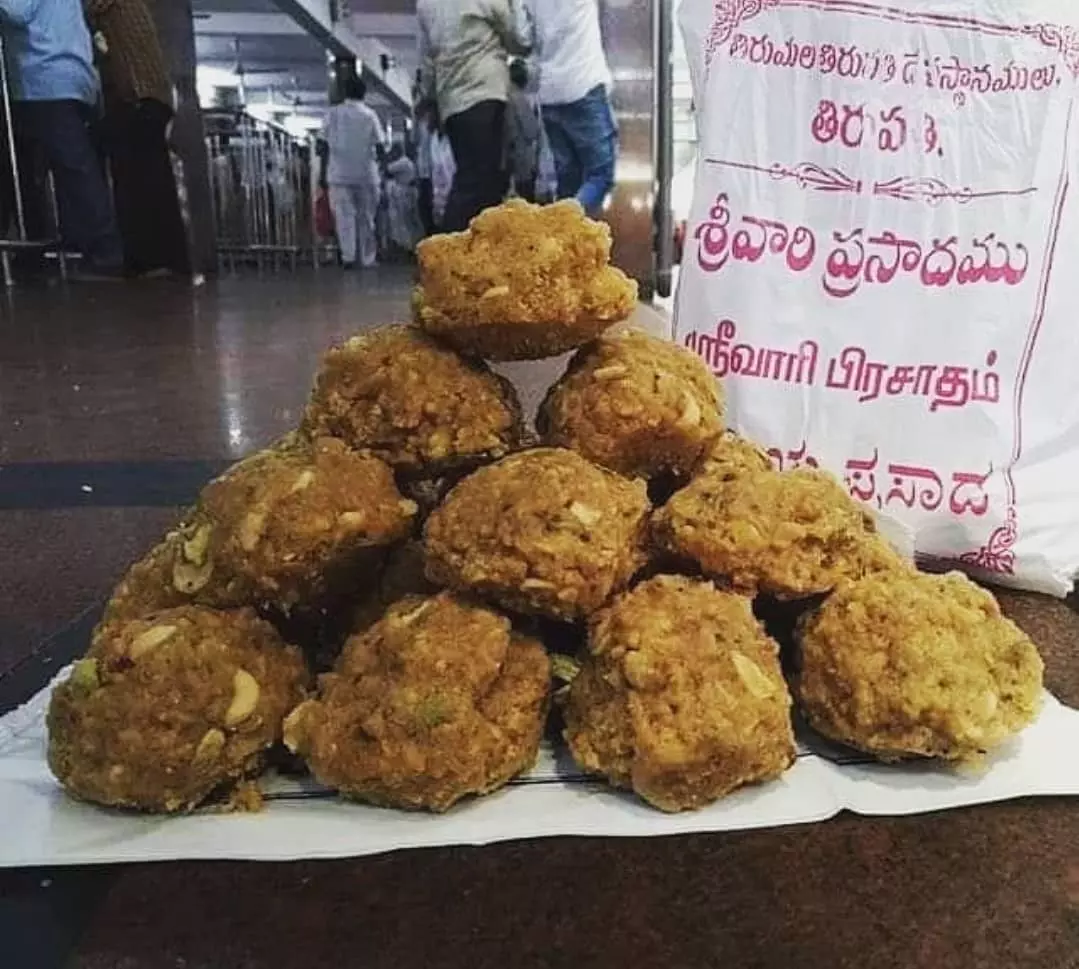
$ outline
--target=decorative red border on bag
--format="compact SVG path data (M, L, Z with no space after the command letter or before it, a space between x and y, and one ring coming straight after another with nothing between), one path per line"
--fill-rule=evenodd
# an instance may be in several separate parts
M923 202L934 207L945 201L954 201L960 204L967 204L978 199L1008 197L1020 197L1036 193L1037 189L1033 187L1022 189L1010 189L980 192L974 192L969 186L957 189L936 178L911 176L875 182L872 188L873 195L904 201Z
M765 166L706 157L704 163L714 166L766 175L777 181L793 180L801 189L834 193L870 194L902 201L921 202L934 207L946 201L953 201L964 205L979 199L1026 196L1038 192L1035 187L976 192L969 187L957 189L938 179L918 176L902 176L883 181L876 181L868 185L836 167L825 167L813 162L802 162L792 165L777 162Z
M706 44L706 63L710 63L721 46L741 24L768 10L780 7L812 9L821 12L845 13L910 24L963 29L1002 36L1027 36L1058 52L1071 73L1079 78L1079 32L1074 28L1048 22L1019 26L983 21L976 18L905 10L894 7L883 7L858 0L714 0L713 20Z
M1015 558L1013 549L1018 537L1018 529L1015 508L1009 508L1005 523L992 532L987 544L976 551L960 555L960 562L986 572L1009 575L1014 574Z
M827 168L812 162L801 162L792 166L777 162L769 166L760 166L749 163L723 161L715 159L704 159L707 164L766 175L777 181L794 180L801 189L841 193L862 194L863 182L854 179L838 168Z
M1079 32L1073 28L1047 23L1028 25L1018 29L1021 33L1035 38L1045 45L1059 52L1066 65L1071 71L1074 76L1079 77Z
M709 67L722 46L740 25L768 10L784 7L872 17L884 21L949 28L1003 36L1027 37L1057 51L1073 76L1079 78L1079 31L1070 27L1049 23L1018 26L982 21L975 18L883 7L858 0L714 0L712 24L705 45L705 64ZM1014 574L1015 561L1014 548L1019 536L1016 490L1012 471L1022 457L1023 445L1022 405L1033 356L1044 320L1045 307L1068 188L1067 154L1065 153L1052 214L1034 314L1018 369L1013 407L1015 434L1011 460L1002 470L1008 504L1004 523L995 529L981 548L961 555L961 563L989 572L1008 575ZM1069 110L1064 143L1069 144L1073 103ZM778 165L761 170L776 177L775 170L785 167ZM963 201L961 191L954 194L957 201Z
M1079 77L1079 32L1074 28L1048 22L1018 26L987 22L972 18L880 7L855 0L714 0L712 23L705 44L705 63L710 65L721 47L739 26L766 11L780 7L800 8L875 17L879 19L910 24L947 27L1000 35L1026 36L1058 52L1073 76Z
M783 5L783 0L714 0L712 24L705 44L705 55L706 65L711 63L719 49L742 23L757 16L765 10Z

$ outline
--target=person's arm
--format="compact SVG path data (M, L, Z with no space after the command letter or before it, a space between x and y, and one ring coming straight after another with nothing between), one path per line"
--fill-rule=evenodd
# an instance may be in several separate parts
M387 173L391 176L396 179L400 176L405 176L404 182L410 184L415 181L415 169L413 164L407 156L402 156L387 164Z
M529 71L531 82L531 90L537 90L541 78L544 51L543 36L544 16L550 16L542 8L543 0L526 0L526 11L530 33L531 47L529 58Z
M430 31L425 12L421 8L418 13L419 98L423 101L435 102L436 96L434 53L431 42Z
M39 0L0 0L0 20L13 26L22 27L28 25L35 15L39 4Z
M533 44L533 31L531 18L523 0L490 0L486 5L487 19L502 41L508 53L514 56L526 56L531 52Z
M519 21L525 33L525 38L528 43L528 56L532 58L534 62L538 62L541 49L541 37L539 29L539 19L536 13L537 0L517 0L520 8Z

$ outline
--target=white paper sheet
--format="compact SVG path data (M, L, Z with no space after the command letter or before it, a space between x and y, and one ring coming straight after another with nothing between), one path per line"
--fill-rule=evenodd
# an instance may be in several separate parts
M913 814L1036 795L1079 795L1079 714L1048 696L1039 721L994 758L983 773L970 776L934 766L884 766L868 763L849 753L802 745L796 766L777 782L744 790L702 811L668 816L579 773L563 752L545 748L535 769L500 793L460 805L441 817L360 806L337 799L308 780L272 776L266 781L267 808L257 815L203 813L177 818L148 817L81 804L65 796L46 767L44 717L49 689L0 720L0 867L193 859L283 860L359 856L404 849L454 844L478 845L517 839L562 836L638 837L760 828L822 821L846 809L865 815Z

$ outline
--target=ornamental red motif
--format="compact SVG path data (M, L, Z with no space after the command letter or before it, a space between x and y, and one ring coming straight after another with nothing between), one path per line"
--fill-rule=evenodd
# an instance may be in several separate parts
M863 183L847 174L839 168L822 166L812 162L801 162L791 165L778 162L765 166L748 163L730 162L718 159L707 158L706 163L711 165L766 175L778 181L793 179L801 189L838 193L860 194L863 189Z
M731 36L735 29L745 22L757 16L766 10L780 6L783 0L715 0L712 24L705 46L705 64L710 65L719 49Z
M728 41L734 32L740 25L764 12L786 4L795 5L789 0L714 0L714 6L712 23L705 45L705 64L710 66L721 46ZM1079 32L1074 28L1046 22L1009 28L1012 33L1028 36L1059 53L1072 75L1079 78Z
M811 162L801 162L790 167L775 162L768 171L771 177L778 180L787 179L794 179L800 188L821 191L859 194L862 189L862 183L848 175L840 169L821 166Z
M941 180L933 177L897 177L886 181L876 182L873 187L873 195L905 201L923 201L932 206L938 205L944 200L953 200L963 204L970 202L975 195L969 187L954 189Z
M1037 24L1024 26L1019 29L1022 34L1032 37L1061 54L1066 65L1075 77L1079 77L1079 32L1075 28L1048 23Z
M1018 536L1017 517L1015 507L1010 507L1004 523L992 532L986 544L976 551L961 555L960 562L986 572L1013 576L1015 567L1015 556L1014 549Z
M944 200L954 201L960 204L966 204L976 199L1004 197L1020 197L1037 193L1037 187L1031 187L1020 189L997 189L975 192L970 187L954 188L941 180L931 177L901 176L889 180L875 182L872 187L872 193L876 196L886 197L902 201L924 202L931 206L937 206Z

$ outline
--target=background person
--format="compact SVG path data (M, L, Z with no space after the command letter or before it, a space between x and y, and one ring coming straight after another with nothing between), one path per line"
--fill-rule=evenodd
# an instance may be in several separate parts
M49 232L48 206L39 176L43 166L52 173L56 190L62 240L83 254L81 272L86 277L120 278L123 274L122 247L105 178L89 132L99 91L93 60L91 35L79 0L0 0L0 24L6 44L13 85L13 112L28 235L32 240L43 240Z
M527 21L519 0L417 0L422 96L436 101L441 123L450 139L456 164L456 175L444 218L445 231L464 231L471 219L484 209L502 202L508 185L504 164L504 135L508 82L508 57L528 53L530 42Z
M611 83L611 75L603 47L597 0L528 0L535 33L535 51L539 72L539 97L543 120L557 171L559 198L577 198L589 216L598 217L614 185L618 135L608 93Z
M84 0L85 10L97 44L106 112L101 129L112 176L114 198L127 271L133 275L190 274L191 266L186 233L167 136L174 116L173 91L156 27L144 0Z
M378 241L376 223L381 195L380 160L385 153L386 135L378 115L365 101L366 87L361 78L348 78L344 84L344 99L329 109L323 128L322 181L327 186L344 268L354 268L358 258L365 269L377 265Z

